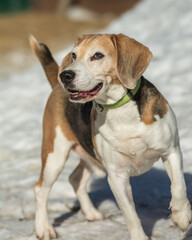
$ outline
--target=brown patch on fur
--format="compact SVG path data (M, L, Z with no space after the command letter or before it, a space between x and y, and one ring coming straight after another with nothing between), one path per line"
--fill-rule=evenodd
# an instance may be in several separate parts
M57 85L58 81L57 79L58 69L58 64L57 66L56 62L52 62L52 63L46 66L43 66L44 69L46 74L47 78L48 79L51 86L53 88Z
M142 121L147 125L148 125L152 124L155 120L153 111L153 107L156 101L156 98L155 97L150 100L150 101L145 107L144 111L142 115Z
M118 78L113 78L112 83L118 85L122 85L122 83L120 82Z
M155 116L156 115L157 115L161 118L163 118L166 113L167 115L168 109L167 102L166 100L156 88L153 84L148 81L143 77L141 79L141 85L136 95L135 94L135 99L137 103L138 109L141 117L141 121L145 123L143 124L150 125L156 121Z

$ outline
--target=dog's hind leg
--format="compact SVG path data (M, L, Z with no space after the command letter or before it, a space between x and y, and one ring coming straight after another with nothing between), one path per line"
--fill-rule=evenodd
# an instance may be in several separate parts
M95 208L88 195L87 190L87 183L91 175L91 170L83 160L81 160L79 164L76 168L72 173L69 178L70 183L71 183L78 198L80 203L81 209L87 220L91 221L100 220L103 218L102 214Z
M170 207L172 211L172 217L171 215L172 220L182 231L186 231L191 221L191 207L186 195L186 188L182 167L182 154L179 148L178 147L175 151L165 157L164 155L162 158L169 177L171 181L171 190L172 198L170 203Z
M36 229L36 234L39 239L44 240L48 240L52 238L56 238L57 236L52 226L49 222L47 208L47 202L50 191L54 183L63 169L66 161L68 157L69 152L73 144L73 142L68 141L61 130L62 129L58 126L54 129L50 129L46 132L44 134L42 150L42 169L39 181L35 187L36 209L36 223L35 221Z

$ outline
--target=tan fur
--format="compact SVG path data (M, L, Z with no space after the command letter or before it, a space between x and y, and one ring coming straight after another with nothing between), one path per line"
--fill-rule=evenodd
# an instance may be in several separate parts
M75 46L77 46L81 44L84 40L90 40L88 41L95 39L97 35L98 37L99 33L98 35L92 34L84 34L86 35L81 35L77 40L75 44Z
M116 47L117 54L116 58L117 62L117 74L119 77L119 79L123 85L129 89L131 89L135 88L137 81L146 69L152 57L152 54L147 47L146 47L135 40L126 36L122 34L117 34L119 35L113 35L113 40Z
M95 39L95 35L91 35L91 34L89 35L83 35L78 38L75 44L75 48L76 47L80 45L81 45L81 51L78 55L79 58L82 58L84 55L87 48L87 46L91 41Z
M162 118L167 114L168 110L168 103L166 99L163 96L156 88L154 85L150 84L150 88L146 86L150 83L143 79L142 82L140 89L141 93L141 99L139 104L138 106L141 117L141 120L144 124L149 125L153 124L156 121L155 116L160 116L158 117ZM146 97L142 97L143 96L148 96Z
M72 63L71 52L67 54L62 61L61 65L59 69L59 73L61 73L63 70L64 69L69 65ZM60 82L60 77L59 80Z
M149 125L153 124L156 121L155 116L156 114L155 109L155 105L157 105L159 101L157 99L159 98L155 97L153 98L152 98L148 104L147 104L141 117L142 122L144 122L144 124ZM157 115L161 117L159 118L163 118L163 116L167 114L168 110L167 102L163 97L161 104L160 102L161 106L161 113Z
M96 34L94 35L82 35L77 41L75 45L76 47L79 46L80 52L78 52L78 58L82 58L85 54L86 50L90 47L100 46L107 50L109 55L110 55L115 59L114 45L112 41L111 40L111 35L106 34L102 35L100 34Z
M143 124L149 125L153 123L155 121L153 111L153 107L155 103L156 99L155 97L153 98L152 98L150 102L149 102L145 108L144 113L142 116L142 121L145 123Z

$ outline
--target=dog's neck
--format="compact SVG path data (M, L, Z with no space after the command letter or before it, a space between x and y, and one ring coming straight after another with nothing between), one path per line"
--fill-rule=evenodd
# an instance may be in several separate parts
M135 88L131 90L129 89L127 89L126 94L124 93L122 97L118 100L113 103L107 104L101 104L96 101L95 100L96 106L96 107L100 112L103 111L104 107L106 109L113 109L118 108L124 105L130 101L130 100L134 100L134 97L135 95L138 91L140 87L141 83L141 78L139 78L137 82L137 84Z

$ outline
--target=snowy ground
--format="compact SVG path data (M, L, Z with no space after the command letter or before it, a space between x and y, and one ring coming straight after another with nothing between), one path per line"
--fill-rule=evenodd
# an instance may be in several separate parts
M20 240L35 239L34 228L34 200L32 188L39 176L40 166L41 125L43 110L48 96L51 90L39 65L36 65L22 73L14 75L8 79L2 79L0 83L0 107L1 111L0 122L1 129L0 182L1 186L0 191L0 216L0 239L7 240ZM188 0L144 0L133 10L124 14L102 32L115 33L123 32L148 46L152 51L154 56L145 76L154 83L165 96L173 107L177 117L182 149L184 157L184 168L189 198L192 203L192 106L191 102L192 80L192 13L192 2ZM93 223L86 221L80 211L73 191L67 180L69 174L78 162L77 156L72 154L63 173L52 190L49 202L50 216L61 239L75 240L73 239L92 240L98 239L105 240L128 240L129 238L126 226L105 179L95 179L89 183L90 194L94 203L105 215L105 220ZM136 206L146 233L154 240L170 240L192 239L192 230L188 230L187 237L174 227L169 218L170 211L168 209L170 198L169 181L160 161L151 171L139 177L133 178L132 183ZM59 63L65 52L58 54L57 58Z

